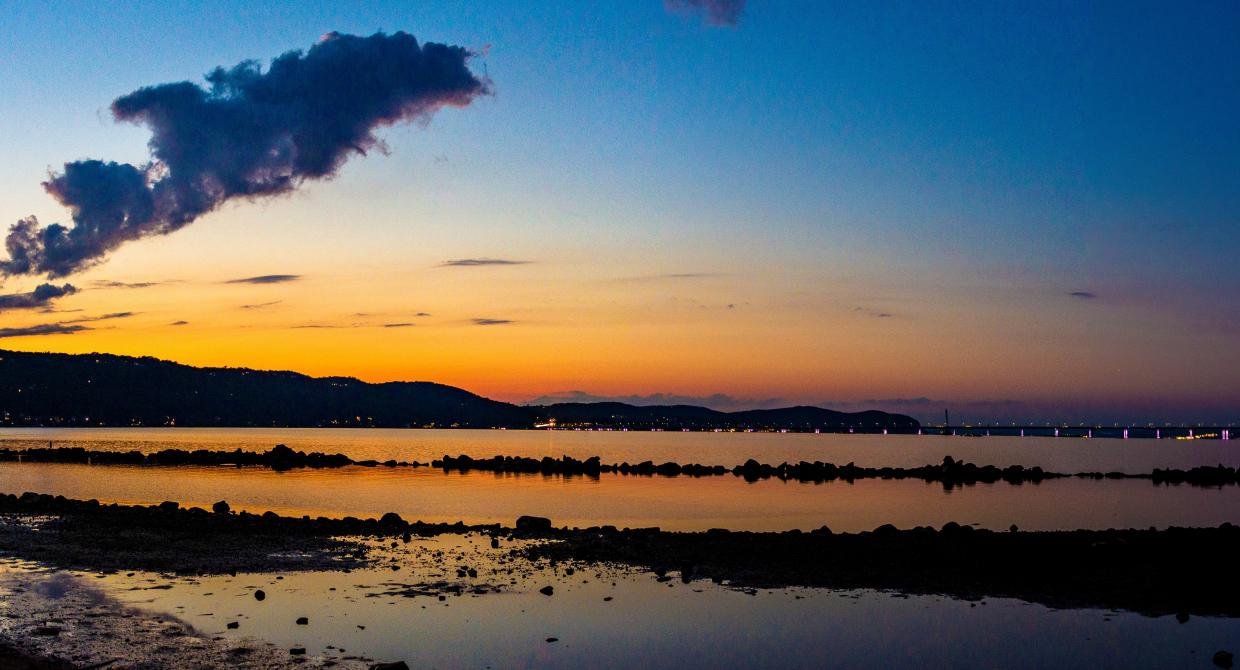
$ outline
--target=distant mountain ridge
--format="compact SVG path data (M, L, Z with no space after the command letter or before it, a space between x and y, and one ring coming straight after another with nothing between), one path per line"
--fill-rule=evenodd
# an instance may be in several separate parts
M919 424L910 417L882 412L845 413L813 407L725 412L690 405L636 406L619 403L564 403L542 406L519 406L482 397L459 388L430 382L367 383L350 377L313 377L289 371L263 371L244 368L199 368L154 358L98 354L35 353L0 350L0 425L23 426L374 427L530 428L554 420L558 426L569 427L693 430L723 429L856 431L915 431Z
M822 431L846 431L850 429L866 432L876 432L885 429L899 431L916 431L921 425L911 417L878 411L849 413L811 406L801 406L773 409L760 409L726 412L692 405L638 406L615 402L561 403L536 407L543 415L555 418L559 426L570 427L575 424L630 427L641 429L686 429L694 430L733 429Z

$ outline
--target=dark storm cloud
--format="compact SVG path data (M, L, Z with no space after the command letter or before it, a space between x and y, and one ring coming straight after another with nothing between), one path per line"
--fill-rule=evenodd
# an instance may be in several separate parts
M1098 297L1095 293L1088 291L1073 291L1068 294L1071 297L1079 299L1093 299Z
M475 318L471 320L474 325L485 326L503 325L515 323L513 320L505 319L481 318Z
M284 283L296 281L301 279L302 275L284 274L273 274L271 275L264 275L228 280L224 283L233 284L271 284Z
M665 7L673 11L700 12L708 24L718 26L736 26L745 5L745 0L665 0Z
M469 267L492 266L520 265L530 263L530 261L505 259L479 258L469 258L465 259L458 259L445 261L441 263L441 267Z
M0 310L11 309L31 309L47 307L53 301L61 297L75 293L79 290L69 283L59 287L52 284L45 283L38 286L32 291L25 293L19 293L0 295Z
M40 225L33 216L14 223L4 243L10 258L0 261L0 273L7 275L40 274L61 277L93 265L125 242L175 231L230 200L273 196L290 192L306 181L332 177L349 157L384 148L374 130L401 122L426 120L442 106L465 106L490 88L466 67L471 53L462 47L419 42L410 34L399 32L366 37L328 33L307 51L293 50L273 60L265 72L257 61L246 61L229 68L217 68L206 75L207 88L188 81L146 87L114 100L111 109L115 119L150 127L152 162L141 166L97 160L72 161L43 184L46 191L71 211L72 225Z
M0 338L52 335L63 334L71 334L92 329L79 325L68 325L60 323L51 323L26 327L10 328L0 328Z

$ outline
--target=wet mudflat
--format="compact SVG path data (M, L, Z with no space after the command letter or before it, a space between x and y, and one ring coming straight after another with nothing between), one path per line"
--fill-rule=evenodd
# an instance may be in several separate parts
M1154 617L1103 609L1053 609L1003 597L967 600L884 591L802 588L752 589L700 581L665 580L652 573L603 564L520 560L509 550L524 548L519 540L493 548L487 535L477 533L412 539L409 544L371 543L376 565L356 570L269 572L190 576L148 572L51 571L31 564L6 561L1 568L9 585L17 572L30 594L42 594L41 617L61 616L67 608L93 614L99 635L66 632L34 643L83 664L113 661L107 668L169 667L140 664L155 659L193 659L176 667L370 667L373 663L403 660L411 667L463 668L676 667L690 668L885 667L1210 667L1213 654L1240 639L1240 619L1191 616L1181 623L1173 616ZM9 598L0 613L0 639L23 619ZM97 639L118 634L127 644L96 646ZM210 665L215 658L234 659L231 665Z

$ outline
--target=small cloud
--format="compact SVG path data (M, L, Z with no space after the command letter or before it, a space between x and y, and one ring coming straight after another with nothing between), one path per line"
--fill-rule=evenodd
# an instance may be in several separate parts
M599 395L577 390L551 393L526 401L525 405L545 405L568 402L575 403L617 402L639 406L662 405L689 405L705 407L721 411L733 411L755 409L768 409L787 404L787 400L780 398L738 398L730 395L719 393L701 396L695 396L670 393L653 393L646 395Z
M262 303L241 305L239 308L249 310L255 310L267 308L281 303L281 300L271 301Z
M60 323L53 323L26 327L12 328L0 328L0 338L6 338L49 335L70 334L90 330L88 327L79 325L71 325Z
M32 291L25 293L19 293L0 295L0 311L7 309L33 309L46 307L53 301L61 297L77 293L78 289L69 283L61 286L46 283L38 286Z
M946 401L932 400L927 397L914 397L912 398L902 398L870 399L862 400L860 404L869 405L876 405L888 407L923 407L929 405L941 405Z
M433 161L437 164L448 163L449 161L448 156L441 154L437 154L433 156Z
M296 281L302 279L302 275L288 274L271 274L228 280L223 283L232 284L257 284L259 285L284 283Z
M715 26L726 26L733 27L737 25L745 4L745 0L665 0L665 7L670 11L685 13L697 12L701 13L706 23Z
M291 326L292 329L333 329L344 328L345 326L325 324L303 324Z
M441 263L439 267L469 267L492 266L503 266L529 264L532 261L507 259L483 258L466 258L462 259L447 260Z
M381 325L384 328L402 328L415 326L414 323L403 322L405 323L389 323Z
M856 306L853 311L859 314L875 318L890 318L894 316L892 313L861 306Z
M415 317L428 317L433 316L429 313L425 312L419 312L415 314Z
M164 283L165 282L127 282L107 280L97 280L91 283L94 288L113 289L137 289L146 288Z
M63 321L60 323L67 324L71 324L128 318L133 316L137 313L128 311L126 312L120 312L110 313L92 317L86 317Z
M182 326L189 325L190 322L183 320L179 320L168 324L171 326Z
M680 272L676 273L666 273L651 275L645 275L625 277L619 278L613 281L628 282L644 282L688 280L718 277L725 276L717 273L699 272Z
M489 326L510 324L515 323L513 320L505 319L481 318L475 318L471 320L473 324L481 326Z
M1088 291L1079 290L1068 293L1069 297L1086 300L1093 299L1099 297L1095 293Z

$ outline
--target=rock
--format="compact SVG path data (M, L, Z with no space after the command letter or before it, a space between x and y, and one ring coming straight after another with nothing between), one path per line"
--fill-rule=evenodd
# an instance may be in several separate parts
M292 655L296 655L298 656L306 654L306 648L300 648L294 647L296 648L291 648L289 653Z
M166 511L175 511L179 509L179 503L172 501L164 501L159 504L159 509Z
M543 587L538 591L545 596L551 596L554 592L554 588L549 585Z
M294 622L298 625L308 625L308 621L309 622L307 617L300 617Z
M609 602L613 600L613 597L611 596L607 596L603 598L604 603L605 602Z
M398 661L394 662L387 662L377 663L370 666L370 670L409 670L409 666L403 661Z
M261 601L265 600L266 596L265 591L259 589L254 592L254 597L257 601Z
M1233 655L1231 652L1224 650L1219 650L1213 655L1212 660L1214 665L1220 668L1229 669L1233 667L1234 659Z
M1185 612L1178 612L1175 616L1178 623L1182 624L1186 623L1190 620L1190 616Z
M546 638L546 643L553 643L558 642L558 638L554 637L550 637Z
M516 529L523 531L546 531L551 530L552 524L550 519L542 517L523 515L516 520Z
M217 502L212 505L212 511L218 514L228 514L231 510L230 505L226 501L222 500Z
M499 539L493 536L490 540L490 544L491 548L496 549L500 547Z
M383 514L379 521L380 525L403 525L404 521L401 516L393 512Z
M226 628L229 629L235 629L239 628L239 622L234 621L226 624Z
M1017 525L1016 524L1012 524L1009 528L1009 532L1015 533L1019 531L1019 529Z
M55 626L40 626L33 630L32 634L38 636L59 636L62 631L61 629Z

